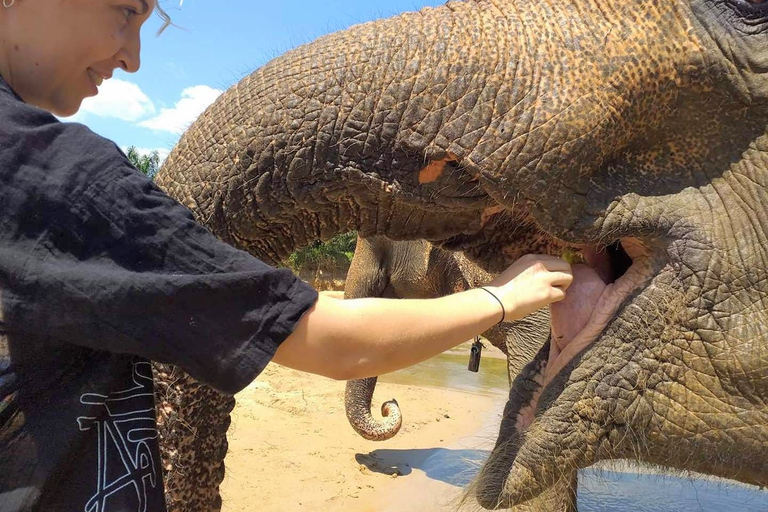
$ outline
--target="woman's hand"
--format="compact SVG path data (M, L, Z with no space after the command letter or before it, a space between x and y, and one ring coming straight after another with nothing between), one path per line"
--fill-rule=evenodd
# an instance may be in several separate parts
M483 332L501 320L501 305L485 291L473 289L436 299L379 299L373 298L341 300L320 296L315 306L304 315L293 332L279 347L274 358L276 362L293 368L343 380L370 377L415 364L457 345ZM500 299L504 307L506 320L518 319L548 304L563 299L565 290L572 282L571 265L555 257L529 255L520 259L485 287Z
M566 290L571 284L573 277L570 265L560 258L553 256L529 254L520 258L486 286L503 303L506 321L519 319L547 305L564 299Z

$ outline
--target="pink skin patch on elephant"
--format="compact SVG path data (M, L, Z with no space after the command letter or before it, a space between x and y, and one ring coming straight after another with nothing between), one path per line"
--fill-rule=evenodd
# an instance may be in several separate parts
M610 260L606 252L596 252L593 247L584 247L581 251L587 263L574 265L572 269L574 278L564 300L550 306L552 337L548 361L542 372L535 376L534 381L540 385L529 404L521 408L515 425L520 432L526 429L534 420L537 401L543 390L564 367L580 352L597 339L626 298L636 290L648 283L652 277L651 262L648 255L649 251L637 239L626 239L621 241L622 248L632 260L632 264L626 273L613 282L610 282L611 271Z
M418 180L420 184L431 183L437 181L444 172L447 163L457 161L457 156L449 152L448 152L446 157L442 159L430 161L425 167L420 170Z

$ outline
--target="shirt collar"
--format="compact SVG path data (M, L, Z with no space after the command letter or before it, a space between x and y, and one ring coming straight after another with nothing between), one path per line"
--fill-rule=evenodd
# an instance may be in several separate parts
M23 102L23 100L11 87L0 74L0 93L10 94L18 100Z

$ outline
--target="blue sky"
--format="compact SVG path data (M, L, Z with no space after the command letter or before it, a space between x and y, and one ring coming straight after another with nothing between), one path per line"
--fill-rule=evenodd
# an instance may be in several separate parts
M430 6L442 5L445 0L287 0L271 1L249 0L185 0L180 8L178 0L161 0L161 4L182 29L171 26L159 37L154 36L162 21L155 15L145 24L142 34L142 65L138 73L130 74L117 71L112 79L104 82L97 97L87 99L76 116L69 119L85 124L98 133L113 140L123 148L133 145L144 151L158 149L164 157L177 141L183 129L223 91L251 72L287 50L311 41L322 35L360 23Z

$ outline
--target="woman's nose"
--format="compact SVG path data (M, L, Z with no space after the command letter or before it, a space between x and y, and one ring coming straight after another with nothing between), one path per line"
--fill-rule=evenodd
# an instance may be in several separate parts
M116 56L120 66L125 72L133 73L139 70L140 66L140 39L138 35L128 39Z

